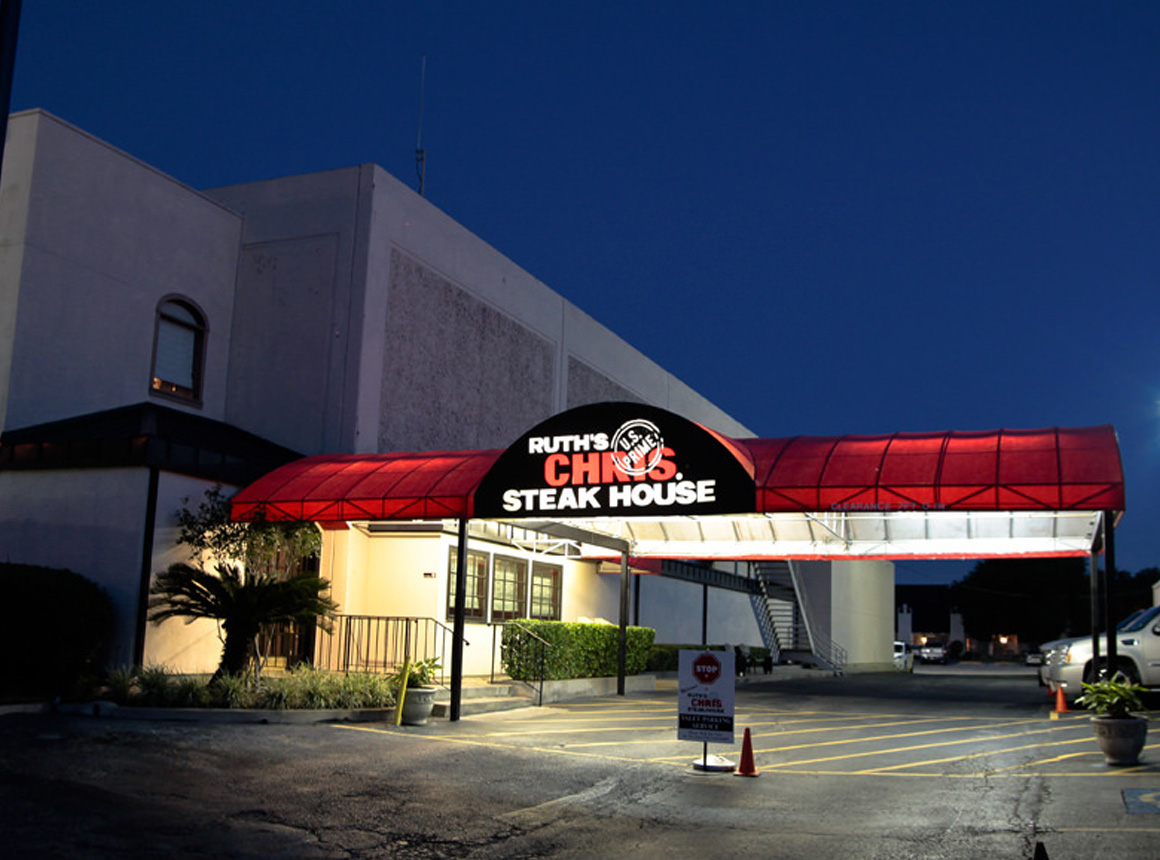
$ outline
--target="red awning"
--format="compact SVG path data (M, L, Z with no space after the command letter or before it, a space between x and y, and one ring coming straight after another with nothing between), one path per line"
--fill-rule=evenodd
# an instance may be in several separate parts
M1123 474L1114 428L1105 427L857 436L723 440L753 474L757 491L753 513L860 511L1023 511L1124 510ZM472 517L474 491L503 450L481 451L329 455L308 457L277 469L238 493L232 502L235 519L247 519L262 514L271 519L325 522L433 519Z
M471 516L472 493L502 451L482 451L328 455L306 457L273 471L238 493L232 501L234 519L251 519L261 515L271 520L310 520L325 524L337 522L461 518Z
M754 460L757 512L895 510L1017 511L1124 510L1123 476L1115 430L1110 426L1083 428L1059 428L978 432L909 433L875 436L806 437L738 440Z

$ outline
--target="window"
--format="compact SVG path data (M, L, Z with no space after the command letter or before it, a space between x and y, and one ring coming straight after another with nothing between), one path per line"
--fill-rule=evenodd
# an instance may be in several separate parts
M465 616L468 619L486 620L488 583L488 555L468 550L466 568L466 585ZM457 558L457 549L453 547L450 551L447 612L449 618L454 617L455 605Z
M561 567L534 562L532 569L530 618L542 620L560 620L560 587L562 572Z
M207 329L205 318L192 303L181 299L166 299L159 304L157 310L151 387L153 391L185 400L200 401L204 358L205 336Z
M492 609L491 616L493 621L502 621L521 617L525 614L527 585L527 565L525 561L497 556L494 561L493 574Z

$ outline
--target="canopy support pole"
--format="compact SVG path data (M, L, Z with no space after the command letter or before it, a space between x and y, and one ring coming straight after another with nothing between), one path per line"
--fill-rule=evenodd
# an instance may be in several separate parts
M629 612L630 580L628 555L627 551L621 551L621 560L620 602L619 613L619 633L617 695L624 696L626 692L627 625Z
M1100 600L1101 591L1100 582L1100 573L1098 556L1103 540L1097 534L1097 540L1091 551L1089 562L1089 580L1093 681L1102 676L1100 653L1100 634L1102 630L1102 614Z
M465 629L467 550L468 520L463 518L458 521L458 538L456 560L455 602L453 626L451 675L451 695L449 711L449 721L458 721L460 717L462 694L463 662L463 648Z
M1102 517L1104 552L1104 607L1106 642L1107 673L1109 677L1115 673L1117 657L1116 626L1118 620L1114 617L1115 579L1114 512L1104 511Z

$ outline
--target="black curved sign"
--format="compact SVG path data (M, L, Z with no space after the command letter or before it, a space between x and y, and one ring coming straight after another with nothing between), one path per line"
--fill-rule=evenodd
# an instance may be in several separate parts
M655 516L752 512L755 504L755 485L750 473L729 448L702 427L686 419L656 407L629 403L601 403L573 409L549 418L527 433L501 455L475 491L474 516L482 518L571 518Z

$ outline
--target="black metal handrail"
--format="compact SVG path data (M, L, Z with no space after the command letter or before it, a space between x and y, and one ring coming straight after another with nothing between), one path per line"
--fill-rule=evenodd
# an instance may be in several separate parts
M495 682L495 667L496 633L508 624L515 626L523 632L540 643L539 650L539 661L538 696L537 706L542 705L545 670L546 650L555 646L531 630L518 620L513 619L499 624L492 624L492 655L491 664L492 668L491 681Z
M408 660L413 662L435 658L440 666L435 681L444 686L454 632L451 628L434 618L355 615L337 615L332 619L330 632L318 629L315 662L316 667L333 671L390 674L399 671Z

